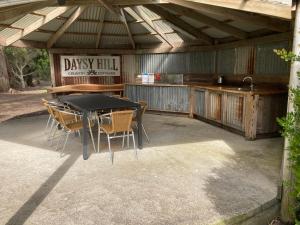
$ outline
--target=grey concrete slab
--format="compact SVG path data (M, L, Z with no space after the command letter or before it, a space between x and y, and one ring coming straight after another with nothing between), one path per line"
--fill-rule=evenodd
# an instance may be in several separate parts
M146 114L144 123L151 139L150 143L145 142L145 148L138 152L138 161L134 156L133 148L121 150L121 141L114 141L115 158L113 166L110 162L105 139L102 140L101 153L94 153L90 143L90 158L84 162L81 155L81 143L78 137L72 136L67 144L66 153L63 157L50 146L43 131L47 116L40 116L11 120L0 124L0 224L51 224L55 225L92 224L192 224L210 224L248 212L275 198L277 193L283 142L281 138L246 141L240 136L190 118Z

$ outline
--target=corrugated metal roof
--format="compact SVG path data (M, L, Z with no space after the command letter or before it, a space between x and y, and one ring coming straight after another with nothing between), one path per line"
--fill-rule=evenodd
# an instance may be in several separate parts
M12 24L20 19L27 14L23 14L21 15L20 15L8 20L1 21L1 24L8 24L6 25Z
M14 23L13 24L14 27L23 28L27 27L28 26L38 20L43 18L43 16L40 16L31 14L27 14L27 15L23 17L19 20Z
M97 23L85 22L81 22L77 21L72 24L71 25L66 31L66 32L70 32L93 33L97 33L98 29L98 24Z
M231 36L227 33L221 31L215 28L211 27L209 28L201 30L203 31L201 32L205 33L214 38L221 38L227 37Z
M202 23L200 22L202 21L197 21L186 16L181 16L180 18L186 22L194 27L199 28L206 26L206 24Z
M29 34L22 38L26 40L30 40L44 42L48 41L49 37L50 39L51 33L37 32L33 32Z
M170 34L166 34L167 39L171 42L174 43L183 42L184 40L176 33L168 33Z
M46 15L56 9L58 7L46 7L44 8L43 8L39 10L34 11L34 12L39 14Z
M55 19L46 24L41 27L41 29L45 30L54 31L58 30L63 24L64 24L65 20L57 19Z
M80 17L67 29L65 34L57 41L56 46L85 48L89 46L95 48L96 36L99 29L99 22L103 17L105 11L105 16L104 21L109 21L103 25L101 47L112 46L116 48L126 45L131 45L125 26L120 21L118 17L99 5L92 5L87 7ZM160 36L132 10L127 7L124 11L130 30L134 37L134 40L139 44L147 44L164 42ZM152 19L156 29L165 34L168 40L173 43L192 40L186 36L173 29L169 22L163 20L160 16L148 9L142 6L138 6L139 9L151 19ZM42 26L39 31L27 35L24 39L38 41L47 41L51 34L59 29L78 6L74 6L66 12L61 15L59 19L55 19ZM2 21L1 24L6 25L11 25L22 29L45 17L40 15L46 15L59 7L48 7L34 11L38 14L28 14L24 16L21 15L15 18L6 21ZM185 22L207 34L213 38L224 38L232 36L212 27L208 27L200 21L189 18L187 14L179 17ZM234 21L230 21L226 16L222 16L211 13L199 12L214 19L221 21L225 21L229 24L247 32L254 32L263 28L246 22ZM4 38L10 37L20 31L20 29L6 28L0 30L0 36ZM166 7L165 9L177 16L179 15ZM282 4L282 1L289 1L287 0L277 0L278 4ZM197 44L201 44L200 40L196 40ZM151 32L152 35L143 35ZM130 14L126 11L130 9ZM47 32L42 32L43 29ZM51 31L50 33L46 31Z
M69 47L80 46L83 48L94 48L95 46L96 40L96 36L88 35L81 35L67 34L63 34L55 44L55 47Z
M127 32L124 24L104 24L104 26L102 30L103 33L116 34L127 34Z
M160 19L160 16L148 9L142 6L138 6L140 10L141 9L147 16L148 17L152 20Z
M147 43L145 44L154 43L159 43L161 42L159 38L157 36L159 35L145 35L141 36L135 36L133 37L135 42L139 44L142 44Z
M60 16L67 17L68 17L78 8L75 6L71 8L67 11Z
M83 19L98 20L100 19L102 14L106 11L104 7L93 6L89 6L80 16L79 18Z
M10 28L6 28L1 31L0 32L0 37L4 38L8 38L13 35L19 32L19 30L17 29Z
M165 21L161 20L156 20L158 21L153 21L153 23L156 27L156 28L160 30L161 32L166 33L174 32L174 31Z
M148 28L150 27L145 23L130 23L129 26L130 29L133 34L138 34L142 33L151 32L145 27L149 27ZM150 28L152 32L153 33L155 33L151 28Z
M127 45L131 46L131 43L128 37L127 36L121 37L102 36L101 38L100 45L101 48L114 47L120 45Z
M261 29L264 27L258 26L253 24L240 21L234 21L227 23L242 30L249 32Z

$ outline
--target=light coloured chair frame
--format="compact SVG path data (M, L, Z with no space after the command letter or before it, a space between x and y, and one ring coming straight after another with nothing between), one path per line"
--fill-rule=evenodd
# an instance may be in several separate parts
M111 161L113 164L113 152L111 146L110 140L112 139L119 138L123 138L122 143L122 148L124 148L124 145L125 137L127 137L127 145L129 148L129 137L131 136L132 138L135 154L137 158L137 149L135 143L134 131L131 127L133 115L133 110L125 110L123 111L117 111L101 115L98 120L98 152L100 152L100 143L101 133L105 133L107 137L108 144ZM117 125L118 127L115 117L115 116L119 114L131 114L128 118L128 124L127 129L123 129L121 130L116 127ZM103 126L104 121L107 121L108 118L110 118L109 125L112 127L111 132L106 131ZM121 136L116 134L121 133Z

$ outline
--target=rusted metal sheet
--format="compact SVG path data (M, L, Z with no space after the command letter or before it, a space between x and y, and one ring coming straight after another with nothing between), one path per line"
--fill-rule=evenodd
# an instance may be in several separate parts
M222 118L222 93L214 92L210 92L209 90L208 94L207 111L207 115L208 119L215 120L213 121L221 122Z
M122 80L123 78L122 82L124 83L128 83L135 82L136 70L136 56L134 55L122 55Z
M205 98L205 90L200 89L196 89L193 94L194 94L194 113L199 116L205 117L205 103L206 105Z
M148 104L148 109L153 110L171 112L189 113L190 101L190 88L185 86L181 87L179 86L174 87L170 86L163 86L129 85L125 85L125 92L124 92L127 97L133 101L137 101L142 100L146 101Z
M220 50L217 52L218 56L217 55L218 60L217 67L217 71L219 74L226 75L243 74L247 74L249 70L248 69L249 64L252 50L252 47L248 46L246 47L241 47L228 49L224 49Z
M290 70L289 63L286 62L276 55L273 50L276 49L281 49L283 48L288 49L289 45L287 41L283 42L280 42L270 43L258 45L256 47L256 51L255 70L255 74L260 75L288 75Z
M245 103L244 96L236 94L228 94L228 93L223 95L223 115L222 122L226 125L242 131L244 127L244 121Z

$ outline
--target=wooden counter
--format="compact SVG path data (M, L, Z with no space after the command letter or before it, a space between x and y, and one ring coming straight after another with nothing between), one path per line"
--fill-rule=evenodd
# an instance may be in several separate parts
M248 139L254 139L258 136L270 136L278 133L279 128L277 124L276 118L284 116L286 112L287 98L287 90L280 89L273 87L264 88L260 87L254 89L254 91L240 90L236 87L230 86L221 86L205 84L185 84L181 85L163 84L125 84L125 95L134 101L144 100L148 102L148 106L149 110L168 112L185 113L190 116L236 132L242 134Z

